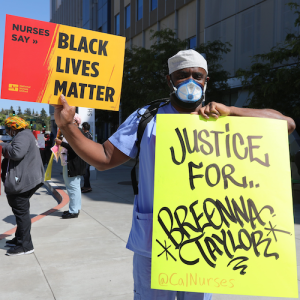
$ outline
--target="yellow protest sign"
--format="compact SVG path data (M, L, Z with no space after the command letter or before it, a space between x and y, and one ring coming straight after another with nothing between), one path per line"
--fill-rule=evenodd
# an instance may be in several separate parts
M51 180L52 174L52 170L54 157L54 153L52 151L51 157L50 159L45 173L44 180L45 181Z
M59 99L60 94L64 94L68 99L69 104L74 106L96 108L108 110L119 110L125 48L125 37L107 34L84 29L19 17L6 15L6 23L1 95L5 99L9 99L52 104L60 104Z
M207 120L195 115L157 115L154 200L152 254L151 288L168 290L280 297L298 297L298 289L294 223L292 208L291 179L286 121L260 118L221 117L217 120L211 119Z

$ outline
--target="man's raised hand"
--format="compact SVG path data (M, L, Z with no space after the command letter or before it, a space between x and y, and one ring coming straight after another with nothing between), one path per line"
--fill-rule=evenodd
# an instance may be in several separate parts
M63 94L60 97L61 105L53 105L55 109L54 114L55 121L57 125L59 128L63 128L71 124L73 124L73 120L75 113L75 107L71 106L69 106L66 99Z
M214 102L211 102L206 105L206 106L199 108L200 109L196 112L191 113L194 114L198 114L202 116L207 119L210 117L212 117L216 119L220 116L226 116L230 115L230 107L227 106L223 104Z

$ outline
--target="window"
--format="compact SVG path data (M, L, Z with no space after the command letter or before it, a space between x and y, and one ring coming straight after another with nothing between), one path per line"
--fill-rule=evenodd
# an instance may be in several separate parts
M88 0L83 0L82 3L82 20L83 28L86 29L90 29L90 1Z
M110 30L108 27L108 23L110 23L109 12L108 4L108 0L98 0L98 5L97 10L98 8L97 26L99 31L106 33Z
M116 35L120 35L120 14L117 14L115 17L115 33Z
M103 23L106 23L108 19L108 17L107 19L108 15L107 2L103 7L102 17Z
M137 20L138 20L142 19L143 15L143 0L137 0Z
M151 0L151 11L157 8L157 0Z
M130 12L131 6L129 5L125 7L125 29L129 28L130 26Z
M196 47L196 36L192 37L189 39L189 49L195 49Z

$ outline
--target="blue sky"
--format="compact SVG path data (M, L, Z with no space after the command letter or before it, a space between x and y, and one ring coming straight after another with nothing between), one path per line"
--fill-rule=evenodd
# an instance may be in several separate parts
M4 44L5 22L5 18L6 14L14 15L49 22L50 18L50 0L0 0L0 89L1 87L2 77L3 55ZM15 101L0 99L0 111L2 108L9 109L12 105L16 111L19 105L23 111L27 108L33 109L36 111L40 112L43 107L46 111L48 115L49 111L49 104L41 104L19 101Z

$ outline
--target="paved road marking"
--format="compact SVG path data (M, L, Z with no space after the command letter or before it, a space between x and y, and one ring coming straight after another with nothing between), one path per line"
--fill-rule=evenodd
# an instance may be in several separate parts
M31 223L33 223L43 218L48 215L52 214L52 213L57 211L66 205L69 201L69 196L64 191L60 189L56 189L57 192L62 196L62 200L58 205L51 209L41 214L36 216L31 219ZM0 234L0 240L1 240L11 235L16 232L16 227L12 228L14 229L9 230L2 234Z

